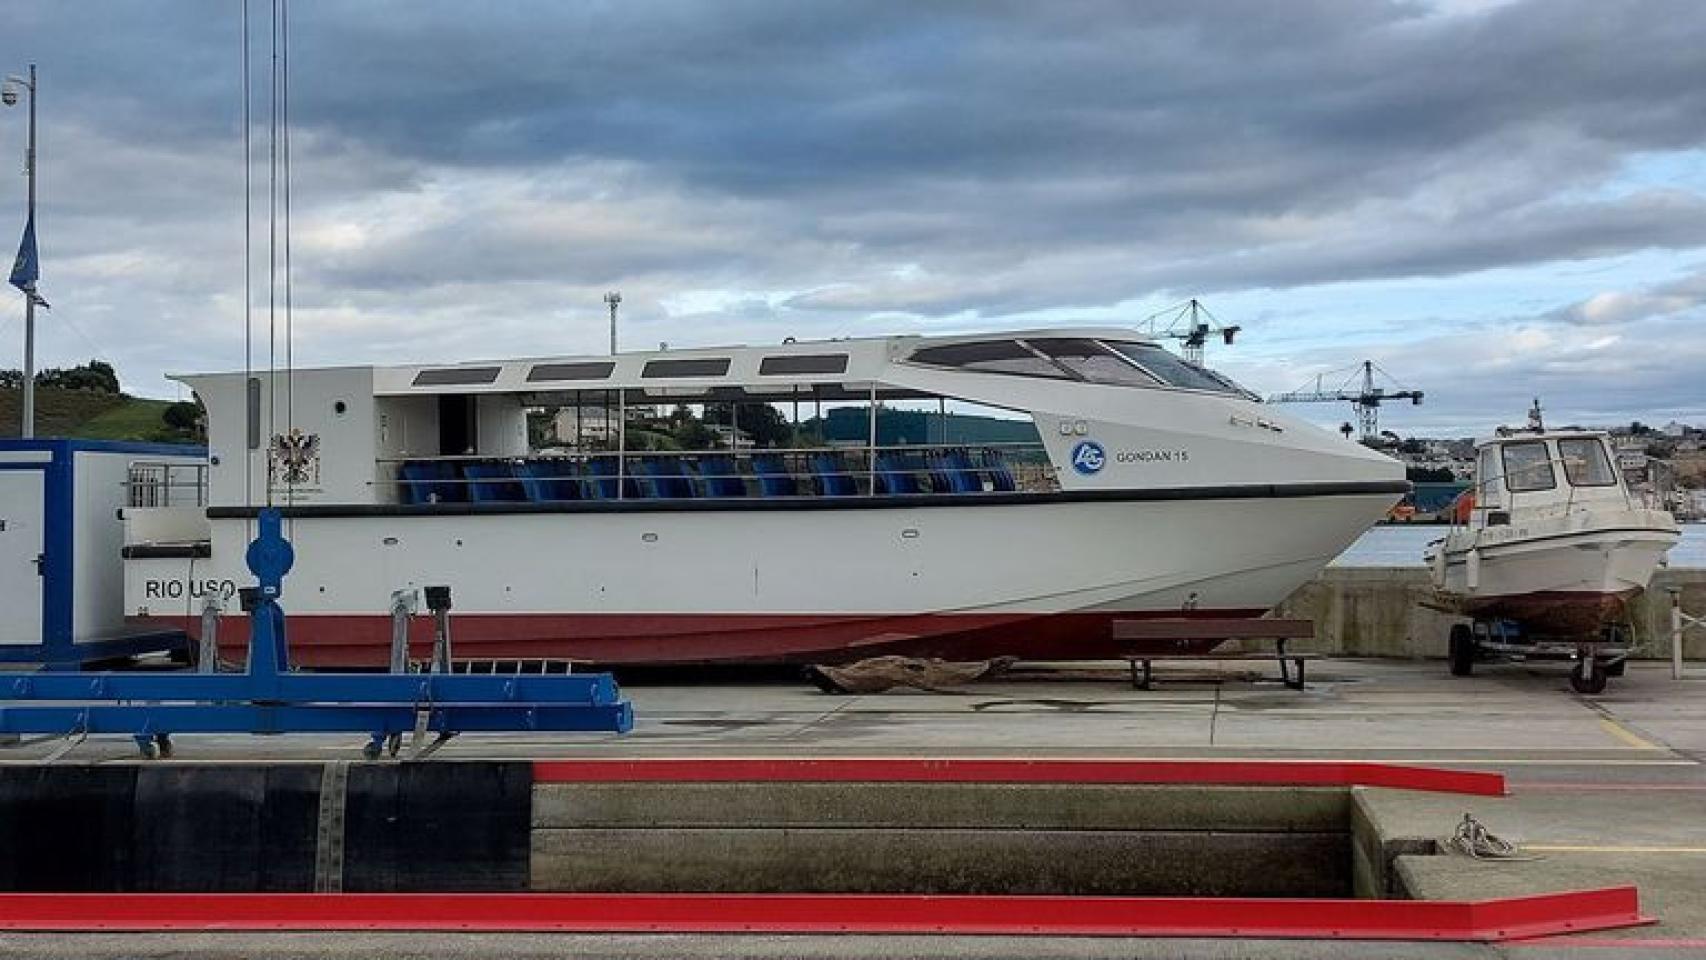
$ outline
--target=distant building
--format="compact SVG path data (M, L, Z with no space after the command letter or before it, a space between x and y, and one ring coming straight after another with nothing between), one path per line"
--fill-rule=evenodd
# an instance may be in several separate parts
M1649 459L1646 453L1647 442L1643 437L1628 435L1621 435L1613 438L1613 444L1617 455L1619 466L1626 471L1646 471Z
M707 428L715 438L714 449L728 449L741 450L753 448L753 441L750 435L744 430L739 430L723 424L707 424Z
M573 445L578 441L582 443L600 444L614 436L617 421L615 413L601 406L561 407L553 418L553 426L557 440L562 444Z

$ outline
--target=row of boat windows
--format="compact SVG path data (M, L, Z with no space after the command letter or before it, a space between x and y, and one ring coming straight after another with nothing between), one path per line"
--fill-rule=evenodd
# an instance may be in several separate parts
M1501 444L1500 448L1506 487L1513 492L1534 492L1554 489L1557 484L1553 458L1545 441L1535 440ZM1566 480L1575 487L1599 487L1616 485L1617 480L1602 443L1597 438L1567 438L1557 440L1558 461L1562 465ZM1491 474L1490 459L1483 459L1483 483ZM1492 450L1484 451L1483 458L1490 458Z
M846 373L849 361L848 354L776 355L760 359L760 376L810 375ZM722 377L727 375L733 360L728 357L685 357L656 359L646 362L640 376L645 379ZM615 361L579 361L534 364L526 377L528 383L602 380L610 377L615 369ZM494 383L503 370L500 366L473 366L423 370L411 381L414 386L484 385Z
M780 454L756 454L746 457L691 455L647 455L628 457L619 468L615 457L459 461L439 460L405 461L398 470L398 494L400 503L539 502L766 497L838 497L872 493L884 495L963 495L1017 491L1015 475L998 450L951 448L921 454L910 452L879 452L872 461L830 450L791 458Z
M1150 387L1162 385L1222 393L1249 395L1245 390L1219 374L1187 362L1158 345L1139 341L1120 341L1079 338L1028 338L1013 340L977 341L922 348L907 359L918 363L975 371L1083 381L1113 385Z
M1231 394L1250 394L1222 375L1187 362L1158 345L1146 342L1060 337L1039 337L955 343L921 348L906 358L911 362L960 370L1084 381L1102 384L1150 387L1160 385ZM761 358L759 376L831 375L845 373L850 359L847 353L781 355ZM730 357L656 358L645 363L641 379L724 377L733 363ZM525 380L530 383L603 380L613 375L614 360L541 363L531 367ZM495 365L421 370L412 381L415 386L467 386L492 384L503 370Z

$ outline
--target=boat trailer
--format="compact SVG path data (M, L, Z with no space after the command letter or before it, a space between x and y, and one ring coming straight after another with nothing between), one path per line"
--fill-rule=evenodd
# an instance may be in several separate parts
M1622 677L1633 649L1628 628L1614 624L1606 626L1598 637L1553 637L1534 634L1518 622L1507 619L1477 619L1471 623L1452 625L1449 637L1449 668L1453 676L1469 676L1477 661L1497 658L1515 661L1571 661L1570 686L1578 694L1595 695L1604 692L1609 678Z
M0 734L61 734L68 738L67 750L90 734L129 734L147 759L171 755L173 734L230 733L258 734L361 732L371 735L362 752L369 760L399 752L403 733L436 733L436 741L415 755L422 756L461 732L629 731L633 712L608 673L544 675L473 675L448 673L448 591L428 597L440 626L436 657L446 672L409 673L406 656L386 673L317 674L292 672L281 599L283 580L294 562L294 550L283 535L281 513L271 507L258 514L258 532L245 557L258 586L242 591L251 626L247 668L241 673L219 673L204 660L203 672L38 672L0 680L0 701L29 701L28 706L0 705Z

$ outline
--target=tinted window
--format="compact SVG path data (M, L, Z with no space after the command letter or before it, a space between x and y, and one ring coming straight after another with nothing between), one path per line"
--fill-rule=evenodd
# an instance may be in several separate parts
M762 358L759 371L760 375L840 374L846 371L848 364L848 356L844 354L826 354L820 355L775 356Z
M415 386L477 385L493 383L497 378L502 368L495 366L487 367L467 367L423 370L418 373L411 383Z
M1149 343L1125 341L1109 341L1108 345L1123 354L1160 381L1176 387L1225 393L1240 393L1244 392L1229 380L1179 358L1159 345Z
M1502 452L1506 485L1511 492L1528 492L1555 488L1555 478L1546 444L1542 440L1504 444Z
M1498 461L1498 452L1496 447L1489 446L1479 449L1475 498L1477 508L1492 508L1500 506L1503 502L1503 487L1500 481L1501 472Z
M1158 380L1135 367L1121 355L1092 340L1077 338L1051 338L1047 339L1029 339L1025 342L1034 349L1087 380L1098 383L1133 386L1155 386Z
M975 371L1070 379L1069 374L1058 366L1014 341L1001 340L953 344L923 348L913 352L908 359L914 362Z
M535 365L530 371L527 378L528 382L571 380L582 380L603 379L609 377L614 368L614 362L606 361L593 362L548 363Z
M1575 486L1611 486L1616 484L1616 478L1601 442L1595 438L1576 438L1572 439L1560 439L1557 444L1567 480Z
M729 358L696 358L664 359L649 361L643 369L642 377L646 378L723 376L727 373L731 362Z

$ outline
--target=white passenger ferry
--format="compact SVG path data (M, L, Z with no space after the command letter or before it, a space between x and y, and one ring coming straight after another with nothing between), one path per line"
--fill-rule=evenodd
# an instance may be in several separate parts
M246 579L243 554L257 509L270 499L283 506L298 558L283 597L295 659L305 665L377 665L385 662L392 595L439 582L454 587L458 655L471 658L562 658L601 663L844 660L891 652L952 657L1092 658L1120 654L1111 621L1130 617L1258 616L1304 582L1385 513L1407 488L1400 463L1277 411L1228 380L1124 329L1059 329L945 337L910 336L445 365L357 366L248 377L242 372L178 376L207 406L209 449L204 468L136 464L126 521L126 607L132 620L196 630L206 598L225 599ZM682 406L722 412L707 449L656 452L647 423ZM1035 425L1023 442L977 442L955 432L977 410ZM761 404L784 413L797 439L771 449L747 444L739 424L757 422ZM245 623L233 600L225 604L222 642L242 645ZM885 418L909 409L925 429L897 437ZM825 424L859 421L857 437L830 436ZM540 438L539 423L554 409L559 436Z

